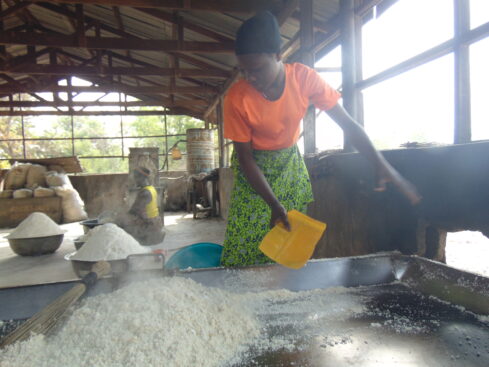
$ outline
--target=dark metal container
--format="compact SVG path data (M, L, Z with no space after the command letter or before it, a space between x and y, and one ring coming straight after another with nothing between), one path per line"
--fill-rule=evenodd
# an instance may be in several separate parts
M38 256L53 253L59 248L64 238L64 233L59 235L41 237L18 239L8 239L12 251L19 255L24 256Z

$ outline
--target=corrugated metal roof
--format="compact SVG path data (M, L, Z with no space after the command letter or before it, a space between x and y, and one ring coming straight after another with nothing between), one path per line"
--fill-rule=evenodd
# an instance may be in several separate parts
M98 84L119 82L127 86L161 86L162 91L167 91L174 78L176 87L209 86L215 88L214 92L187 94L176 92L172 93L177 100L182 101L205 97L209 101L208 105L185 106L188 113L195 116L202 116L217 97L231 75L236 61L232 52L168 52L153 50L125 50L108 48L96 51L80 47L67 47L57 46L57 38L51 46L38 45L34 51L47 51L36 59L38 64L49 64L50 56L47 47L53 52L64 51L70 55L58 54L57 65L81 65L97 67L103 66L99 75L84 78ZM252 14L187 9L176 11L164 8L138 8L127 6L119 6L120 22L112 4L115 2L101 0L82 5L86 37L96 37L97 33L102 37L133 39L150 40L173 40L178 28L179 19L184 22L183 33L185 42L215 42L233 40L235 33L242 22ZM34 31L40 35L70 36L74 39L82 39L81 35L76 33L78 27L77 6L69 1L47 1L43 3L36 2L27 6L23 10L7 16L3 19L3 28L8 30L25 25L25 31L18 34L30 34ZM176 69L173 75L155 75L135 76L131 75L113 76L112 81L105 75L103 70L108 70L110 58L113 67L136 68L146 69L150 67L168 68L172 65L173 57L177 58L180 70L223 70L229 77L209 76L181 77ZM314 10L314 20L318 30L338 15L339 9L339 0L315 0L313 4ZM294 38L299 30L299 11L297 7L281 27L284 43ZM14 66L6 62L2 72L17 80L21 80L26 89L35 84L27 73L20 74L14 70ZM8 43L5 47L9 59L26 55L28 46ZM158 96L135 94L139 98L151 100L168 98L171 94L163 92ZM282 4L282 9L288 0L264 0L263 4L272 1L274 5ZM2 0L1 4L4 11L12 5L11 1ZM36 76L37 81L54 76ZM4 85L10 85L12 81L4 80ZM230 1L227 6L238 3L237 1ZM22 62L32 63L32 59ZM66 76L56 75L60 79ZM129 4L133 2L120 1ZM138 4L145 3L140 0Z

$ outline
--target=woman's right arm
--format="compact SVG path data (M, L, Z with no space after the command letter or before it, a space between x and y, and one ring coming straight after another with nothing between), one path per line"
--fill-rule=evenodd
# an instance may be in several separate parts
M286 210L280 203L276 197L261 170L256 163L252 153L251 143L249 142L242 143L238 142L234 142L234 148L237 154L240 167L251 186L267 204L271 209L271 215L270 226L273 227L279 220L283 223L287 229L290 229L290 225L288 221Z

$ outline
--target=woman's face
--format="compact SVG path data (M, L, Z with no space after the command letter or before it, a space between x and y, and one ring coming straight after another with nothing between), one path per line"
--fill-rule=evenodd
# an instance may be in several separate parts
M280 58L278 54L261 53L238 55L237 58L239 67L247 81L256 89L260 92L266 92L276 79L280 70Z

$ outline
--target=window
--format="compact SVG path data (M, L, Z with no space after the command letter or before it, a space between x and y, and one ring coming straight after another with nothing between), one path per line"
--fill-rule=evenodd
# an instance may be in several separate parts
M368 134L378 149L398 148L402 144L408 142L432 142L449 144L453 142L454 101L453 92L454 85L453 74L453 55L450 54L366 89L363 91L365 128Z
M75 155L79 157L86 173L104 173L127 172L129 147L159 147L160 167L162 166L168 149L179 140L185 140L187 128L204 128L204 122L188 116L167 116L161 115L161 108L155 115L133 116L56 116L52 115L13 117L4 116L0 117L0 160L3 167L9 158L44 158L70 156ZM100 93L81 93L76 97L76 101L118 101L120 96L116 93L106 94L102 99ZM178 147L183 152L183 159L177 161L172 160L170 155L166 169L173 170L186 170L186 142L180 142ZM93 106L84 108L79 106L73 109L87 111L112 110L119 111L119 107ZM74 85L84 85L83 81L74 78ZM33 100L31 96L21 95L21 100ZM46 100L53 95L45 94ZM55 110L42 107L44 111ZM61 98L67 99L66 93ZM135 99L128 97L127 101Z
M472 140L476 140L489 139L489 107L488 103L487 90L489 83L489 71L488 67L489 63L489 38L486 38L470 46L471 93L471 110L472 132Z
M378 17L365 25L362 30L363 41L363 78L368 78L382 71L425 51L443 42L453 38L453 1L441 0L400 0Z
M475 28L485 23L489 22L489 2L486 0L470 0L470 14L471 22L470 20L471 29Z
M320 151L343 148L343 131L327 114L327 113L316 110L318 114L316 118L316 145L318 150ZM314 65L319 68L324 67L337 68L341 68L341 47L337 46ZM341 70L336 71L320 72L321 75L329 85L336 89L340 89L342 80Z

